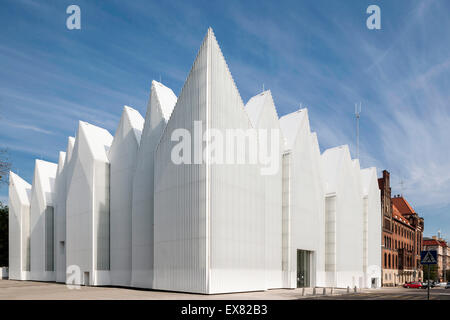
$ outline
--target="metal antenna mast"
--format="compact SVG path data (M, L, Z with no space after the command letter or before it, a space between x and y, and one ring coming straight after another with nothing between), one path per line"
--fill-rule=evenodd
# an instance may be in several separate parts
M403 198L404 192L404 182L402 178L400 182L401 190L401 195Z
M355 108L356 126L356 158L359 159L359 122L361 111L361 101L358 106L358 103L355 103Z

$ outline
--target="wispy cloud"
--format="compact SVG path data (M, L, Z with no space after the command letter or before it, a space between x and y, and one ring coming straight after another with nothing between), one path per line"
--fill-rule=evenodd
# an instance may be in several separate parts
M275 15L265 15L262 19L260 11L243 15L244 10L233 11L233 19L245 31L260 42L255 48L262 48L288 62L282 71L256 65L241 67L246 62L231 64L231 69L237 67L237 83L254 90L266 80L274 93L275 103L281 106L282 113L295 110L301 100L310 107L312 127L317 131L320 143L325 148L346 143L354 150L355 146L355 122L353 114L353 102L363 101L363 110L361 122L361 158L363 166L376 166L380 169L388 169L392 172L394 192L405 194L414 205L422 208L443 207L450 205L450 101L448 69L450 65L448 57L450 52L448 33L442 32L450 26L443 12L449 8L440 1L403 3L408 13L391 22L386 18L385 29L376 34L362 27L356 29L352 18L333 20L327 24L294 10L277 24ZM307 31L297 33L288 31L284 24L294 26L291 16L300 22L296 26L308 26ZM317 61L317 57L309 54L321 47L327 48L330 54ZM382 3L382 13L384 17L393 17L398 10ZM343 11L330 4L331 10L338 9L334 15L338 17ZM250 48L249 55L254 54L257 60L261 52L252 53ZM433 210L427 210L428 215L433 214Z
M29 130L40 133L49 134L55 134L51 132L51 131L43 129L33 125L30 125L17 123L6 121L5 121L1 124L8 126L19 129Z
M366 9L370 1L353 0L336 2L332 0L263 2L259 1L195 2L166 1L162 2L139 1L127 2L112 0L105 5L81 0L83 23L81 32L70 32L64 29L65 3L51 4L28 0L9 2L0 13L0 19L12 28L0 46L0 108L4 129L0 134L0 143L31 154L43 149L54 155L65 148L67 136L75 133L78 120L84 120L103 127L114 133L124 104L132 105L144 115L151 81L160 79L177 93L181 89L207 27L213 27L244 101L264 89L271 89L280 116L298 109L301 104L308 107L312 129L317 132L321 149L349 143L351 151L355 150L355 135L354 102L362 101L360 153L362 167L374 166L391 171L394 192L403 193L428 216L444 217L437 208L450 208L450 104L450 41L448 13L450 5L447 1L377 1L382 11L382 30L370 31L365 27ZM33 162L31 158L15 164L31 167Z

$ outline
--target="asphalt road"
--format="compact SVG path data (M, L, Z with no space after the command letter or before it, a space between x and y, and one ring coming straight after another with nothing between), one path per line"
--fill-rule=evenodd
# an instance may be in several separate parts
M354 294L348 294L336 296L311 297L305 298L308 299L340 300L427 300L427 290L423 289L391 288L380 288L382 289L370 290L363 290L363 292ZM430 291L430 300L450 300L450 289L438 288L432 288Z

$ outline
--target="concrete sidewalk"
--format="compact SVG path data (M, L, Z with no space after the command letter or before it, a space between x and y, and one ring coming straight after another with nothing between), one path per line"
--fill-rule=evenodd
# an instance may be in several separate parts
M94 300L98 299L115 300L291 300L324 296L324 288L315 288L280 289L252 292L209 295L194 294L134 289L110 287L80 287L80 289L70 289L64 284L44 282L28 281L0 280L0 300ZM347 294L347 289L335 289L325 288L325 296L334 296ZM349 293L354 293L352 289Z

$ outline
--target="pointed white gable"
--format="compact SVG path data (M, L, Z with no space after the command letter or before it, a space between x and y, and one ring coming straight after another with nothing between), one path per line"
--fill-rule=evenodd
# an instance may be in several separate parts
M31 191L31 185L23 179L18 175L11 171L10 172L9 176L10 190L14 190L21 204L26 205L30 205Z
M139 144L141 137L144 124L144 119L140 113L136 110L130 107L126 106L124 108L124 113L123 117L127 116L126 117L128 124L133 130L133 132L135 135L138 144Z
M85 137L91 156L95 159L108 162L108 152L114 137L110 134L107 130L91 124L81 121L79 123L79 130Z
M321 158L322 159L323 177L325 185L325 194L337 192L338 187L338 176L341 171L341 167L343 162L346 155L350 156L349 150L347 145L335 147L325 150Z
M318 149L320 153L319 140L317 138L317 133L315 132L311 132L311 138L313 142L314 147Z
M248 115L253 127L257 127L258 121L260 117L263 112L266 101L269 97L270 91L265 91L251 98L250 99L245 106L245 109Z
M41 160L36 160L35 173L35 180L33 180L33 185L35 182L40 184L40 192L42 192L43 201L48 205L52 205L54 201L54 190L55 192L54 186L57 170L57 164Z
M75 137L69 137L66 151L66 159L65 163L68 163L70 160L72 156L73 151L75 143Z
M366 168L361 170L361 181L363 196L367 196L368 195L371 184L375 180L377 179L376 172L376 168L374 167L369 167L371 168Z
M120 117L119 125L116 131L111 147L112 149L116 141L123 141L131 131L135 140L138 145L139 145L144 125L144 119L138 111L128 106L124 106L121 118ZM111 151L109 149L109 154Z
M355 169L361 170L360 165L359 159L352 159L352 163Z
M57 173L59 176L62 172L64 167L66 156L66 152L61 152L63 151L59 152L58 163L58 168Z
M168 121L171 115L177 100L176 96L171 89L165 86L161 83L154 80L152 82L152 88L155 92L156 97L158 101L159 108L166 122Z

